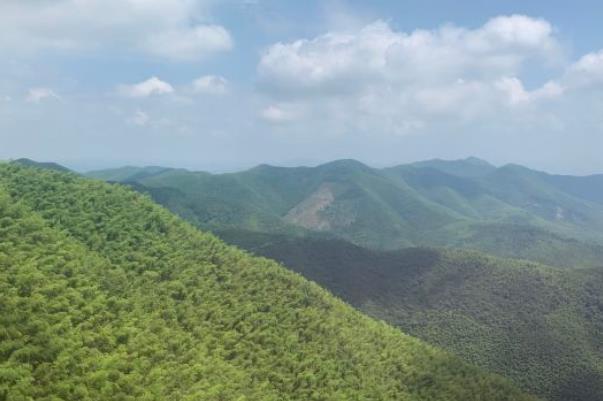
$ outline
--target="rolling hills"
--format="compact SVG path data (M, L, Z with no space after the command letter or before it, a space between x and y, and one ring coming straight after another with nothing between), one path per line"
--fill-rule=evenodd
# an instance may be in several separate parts
M603 176L577 177L551 175L511 164L497 168L477 158L454 161L435 160L383 169L374 169L354 160L341 160L314 167L283 168L264 165L239 173L217 174L162 168L127 168L87 173L91 177L129 184L199 227L215 231L229 229L303 236L319 235L343 239L358 245L376 249L392 250L415 246L429 246L476 249L504 257L519 257L559 266L599 266L603 256L603 192Z
M360 310L400 327L405 331L451 351L489 371L503 374L525 389L555 401L595 401L603 397L602 304L601 300L603 252L599 235L603 217L602 176L579 177L551 175L511 164L497 168L477 158L453 161L434 160L377 170L352 160L341 160L316 167L284 168L262 165L245 172L215 175L175 169L137 168L111 177L112 171L89 174L94 177L125 182L198 226L215 231L222 239L258 254L283 262L286 266L319 283ZM475 249L503 257L519 258L546 263L554 267L524 261L492 258L475 252L451 250L460 248ZM416 246L441 247L425 249L404 249Z
M197 230L144 197L125 188L81 178L73 174L7 164L0 165L0 400L40 400L280 400L454 400L533 401L499 376L485 374L457 358L406 335L384 323L365 317L321 288L270 260L253 257Z
M505 375L523 388L549 400L564 401L596 401L603 397L603 269L567 269L550 267L527 261L494 258L476 252L443 250L428 248L414 248L397 251L379 251L366 249L340 240L318 239L228 231L219 234L226 240L258 254L280 261L295 271L319 283L360 310L398 326L404 331L446 349L487 370Z

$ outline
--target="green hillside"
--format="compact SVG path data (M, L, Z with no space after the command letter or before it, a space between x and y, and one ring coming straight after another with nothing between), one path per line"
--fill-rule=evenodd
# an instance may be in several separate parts
M359 245L376 249L394 250L412 246L462 247L484 251L503 257L519 257L559 266L598 266L603 257L603 193L590 187L602 180L600 176L584 177L555 176L512 165L497 168L477 158L455 161L434 160L384 169L374 169L353 160L341 160L314 167L285 168L262 165L244 172L217 175L183 170L153 168L135 169L129 168L89 173L91 177L127 183L201 228L217 231L226 229L305 236L318 234L343 239Z
M0 401L48 400L392 400L493 401L532 400L499 377L486 374L381 322L365 317L314 284L266 259L256 258L222 243L211 235L200 232L146 198L122 187L80 178L75 175L13 165L0 165Z
M15 164L26 166L36 167L44 169L53 170L61 172L69 172L70 170L62 165L52 162L39 162L26 158L22 158L11 161L10 163Z
M148 176L171 170L167 168L150 166L148 167L141 167L125 166L125 167L98 172L95 178L98 178L106 181L119 182L125 180L133 181L139 179L143 179Z
M426 249L409 249L391 252L369 250L338 240L306 239L242 232L223 232L222 237L258 254L279 260L296 271L324 286L362 311L396 325L406 332L449 350L486 370L503 374L525 389L554 401L595 401L603 399L603 281L603 269L559 269L524 261L492 258L475 252Z

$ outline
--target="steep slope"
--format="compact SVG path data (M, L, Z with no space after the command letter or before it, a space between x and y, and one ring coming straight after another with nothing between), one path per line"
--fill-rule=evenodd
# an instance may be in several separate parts
M155 200L199 227L215 231L227 229L306 236L318 234L343 239L362 246L390 250L411 246L461 247L486 251L502 257L520 257L558 266L595 267L603 257L603 208L597 189L589 189L589 185L598 183L598 176L584 177L555 176L515 166L494 167L477 158L455 161L434 160L378 170L352 160L341 160L314 167L285 168L262 165L244 172L218 175L182 170L128 169L91 173L92 177L112 177L150 195Z
M142 196L118 186L82 179L74 175L18 166L0 165L0 384L0 400L200 400L490 400L494 401L531 400L499 377L485 374L451 356L405 335L383 323L369 319L339 301L314 284L268 260L255 258L193 228Z
M321 284L366 313L385 320L414 335L451 351L487 370L505 375L527 390L556 401L595 401L603 399L603 280L603 269L557 269L524 261L496 259L473 252L426 249L410 249L393 252L382 252L361 248L339 240L304 239L239 232L223 232L223 238L255 253L279 260L296 271Z

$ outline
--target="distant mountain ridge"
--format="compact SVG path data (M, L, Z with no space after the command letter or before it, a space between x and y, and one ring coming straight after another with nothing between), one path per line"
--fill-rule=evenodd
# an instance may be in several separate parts
M476 157L454 161L432 160L377 170L354 160L340 160L313 167L279 167L263 165L239 173L217 174L154 167L118 169L90 172L86 176L133 185L138 190L149 193L155 200L202 228L216 230L228 228L270 233L330 236L375 249L398 249L411 246L437 246L481 249L499 256L527 258L550 264L596 266L603 258L603 175L580 177L552 175L515 165L496 167Z

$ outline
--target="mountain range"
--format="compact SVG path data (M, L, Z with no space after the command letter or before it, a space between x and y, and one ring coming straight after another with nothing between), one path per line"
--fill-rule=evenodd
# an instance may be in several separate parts
M115 169L88 173L90 177L127 184L203 229L211 230L226 241L254 253L277 260L328 289L363 312L386 321L426 341L446 349L488 371L504 375L528 391L553 401L595 401L603 398L603 301L601 297L603 256L601 236L603 225L603 176L576 177L549 174L514 165L496 167L475 157L456 161L432 160L377 170L354 160L341 160L314 167L286 168L263 165L240 173L215 174L157 167Z
M580 177L553 175L514 165L508 165L497 168L482 160L470 158L456 161L433 160L383 169L374 169L354 160L341 160L314 167L287 168L264 165L238 173L216 174L158 167L130 167L91 172L86 176L130 185L201 228L216 231L231 229L262 233L339 238L371 249L392 250L415 246L430 246L481 250L502 257L524 258L559 266L599 266L603 256L603 175Z
M385 321L426 342L453 353L484 371L504 376L525 391L551 401L597 401L603 398L603 251L598 232L602 209L601 176L578 177L553 175L514 165L496 167L476 158L455 161L433 160L378 170L352 160L342 160L315 167L283 168L263 165L241 173L215 174L160 167L128 167L87 173L89 177L122 184L146 195L203 230L210 230L225 241L257 255L272 259L322 286L363 313ZM39 167L57 170L53 165L40 164ZM35 167L36 162L17 163Z
M403 333L383 322L366 317L315 284L265 258L253 257L196 228L144 197L124 187L83 178L75 174L14 164L0 164L0 399L13 401L36 400L253 400L282 401L291 400L536 401L499 376L486 373L449 354Z

